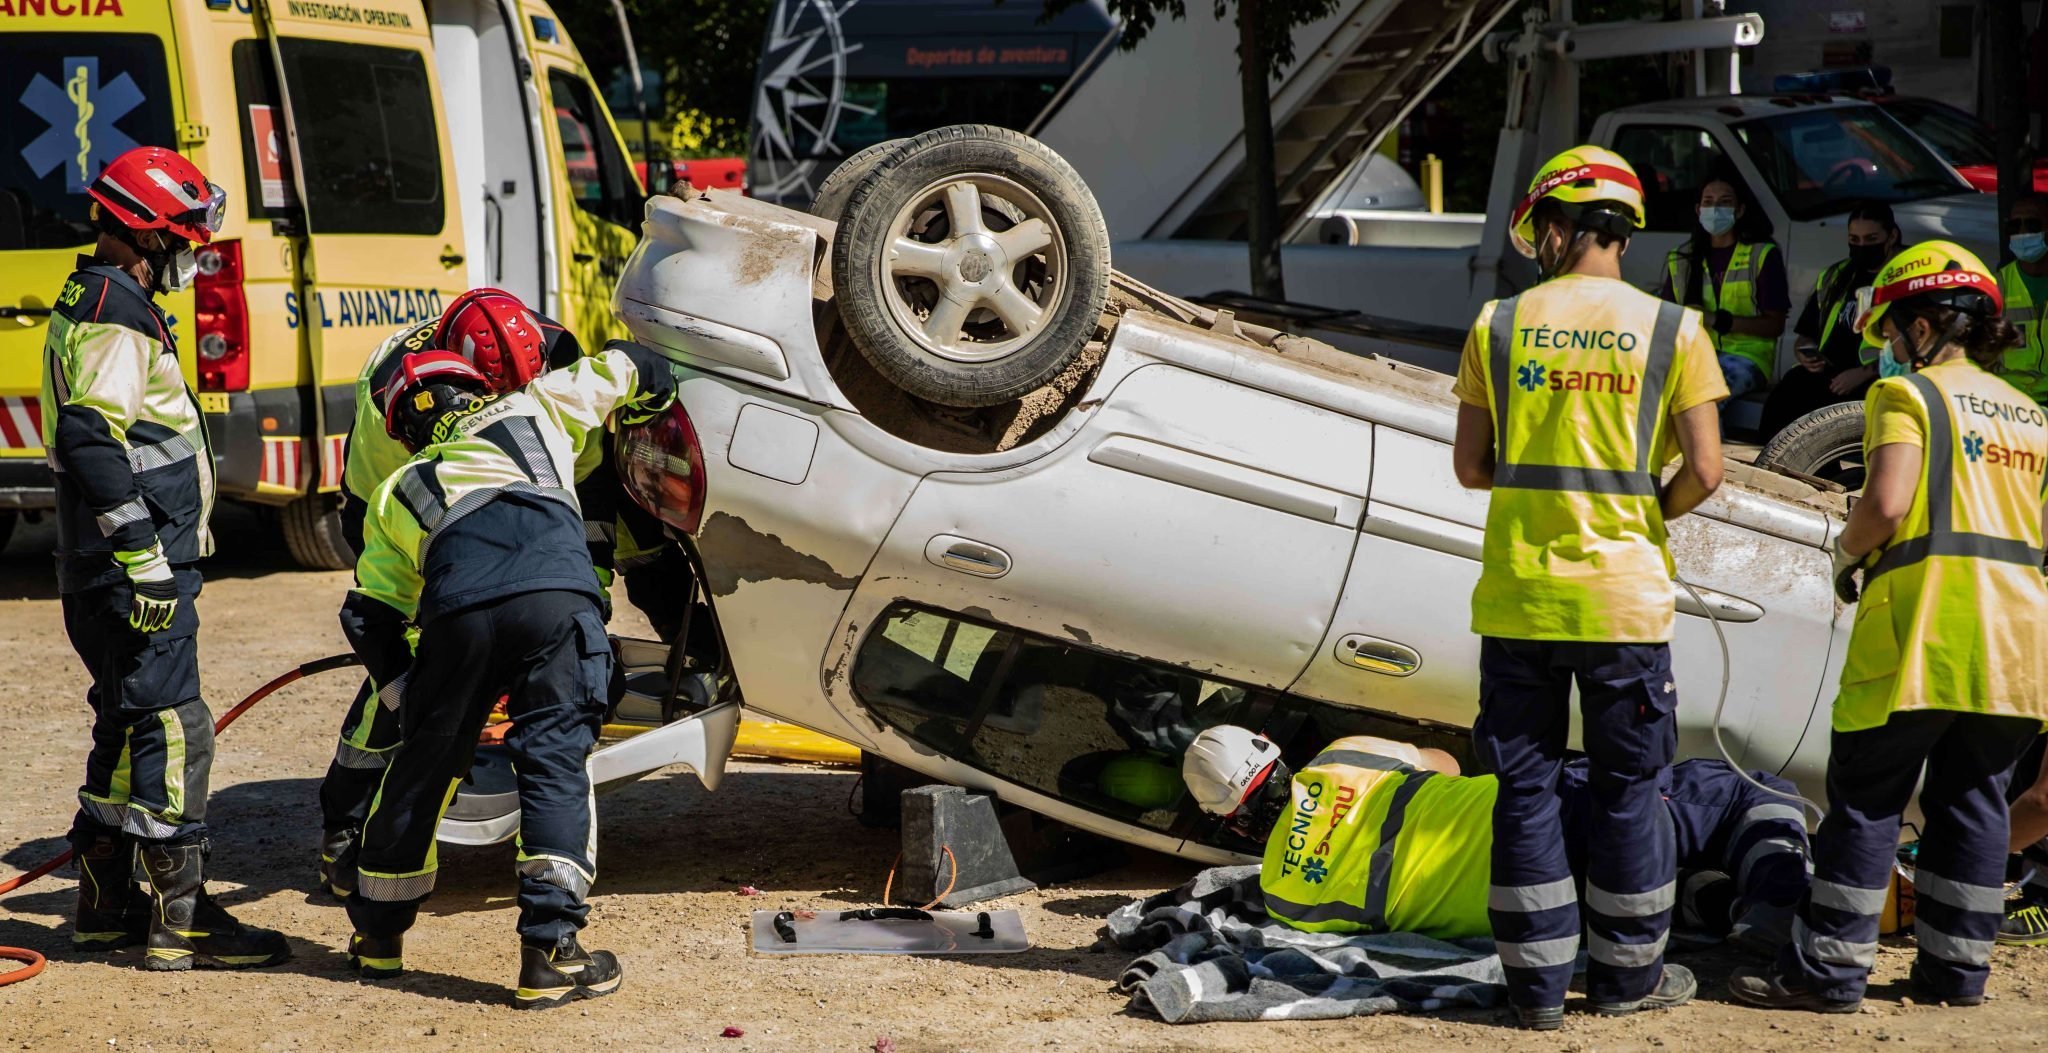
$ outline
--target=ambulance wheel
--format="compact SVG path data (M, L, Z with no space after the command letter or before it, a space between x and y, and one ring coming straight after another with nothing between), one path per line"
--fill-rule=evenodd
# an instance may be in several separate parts
M1837 483L1852 492L1863 489L1866 469L1863 447L1865 424L1864 404L1859 400L1825 407L1800 417L1769 439L1754 464L1758 467Z
M0 552L4 550L15 529L18 519L17 513L11 512L0 512Z
M303 568L315 570L343 570L353 567L355 560L342 531L339 496L334 494L313 494L302 497L278 509L278 519L285 544L293 560Z
M853 343L883 376L909 395L943 405L972 408L1008 403L1046 384L1070 363L1096 331L1109 288L1109 237L1100 209L1078 174L1050 148L1021 133L991 126L961 125L935 129L894 148L856 179L842 211L832 250L833 287L841 321Z
M809 210L812 215L837 222L855 185L891 151L908 142L908 139L899 138L871 145L850 156L824 178L819 186Z

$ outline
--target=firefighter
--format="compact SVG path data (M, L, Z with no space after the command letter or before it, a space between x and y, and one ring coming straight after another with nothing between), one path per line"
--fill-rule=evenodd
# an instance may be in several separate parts
M517 769L522 820L517 864L522 952L515 1006L539 1009L616 990L621 968L609 952L586 952L577 941L595 868L595 802L584 766L607 708L612 658L572 483L574 463L615 411L644 418L674 399L674 381L664 360L634 345L618 343L580 369L575 386L543 398L527 392L491 394L489 380L463 357L446 351L408 354L380 400L388 429L416 455L378 487L367 503L364 552L342 616L343 628L381 691L380 705L396 707L401 729L362 831L355 886L345 902L355 928L348 954L361 976L382 979L402 972L402 938L435 882L435 834L453 786L468 770L479 734L495 701L506 695L513 727L505 740ZM417 626L416 654L406 637Z
M2002 317L1998 284L1979 258L1949 241L1914 244L1890 260L1863 294L1862 332L1884 348L1881 379L1867 396L1867 484L1834 545L1838 594L1858 607L1834 705L1827 789L1832 808L1817 831L1814 880L1792 943L1769 972L1739 971L1730 981L1735 997L1767 1007L1853 1013L1860 1007L1877 949L1879 917L1904 812L1926 768L1920 804L1925 817L1915 878L1917 956L1910 978L1916 1000L1980 1005L2002 916L2009 826L2005 795L2011 768L2041 726L2048 667L2040 642L2048 631L2048 585L2041 576L2044 466L2048 466L2048 414L2012 385L1990 373L2018 336Z
M102 950L147 941L144 969L270 966L290 956L282 935L241 925L207 895L203 883L208 847L205 813L213 748L212 719L200 691L197 657L199 559L211 552L212 458L197 402L182 378L174 330L153 296L188 287L197 271L192 247L217 233L226 208L225 194L185 158L167 149L139 146L114 159L88 189L99 238L92 256L81 256L55 301L46 338L41 393L43 441L55 472L58 528L57 573L66 630L91 679L92 743L71 836L82 871L72 941L77 950ZM139 847L155 909L134 886L133 865Z
M1542 281L1521 295L1484 304L1465 345L1455 393L1460 400L1453 465L1463 486L1491 490L1481 575L1472 597L1472 630L1482 636L1480 711L1473 733L1476 757L1500 779L1495 807L1489 915L1520 1024L1535 1029L1558 1027L1582 922L1560 825L1557 786L1565 760L1572 686L1578 687L1595 812L1584 900L1589 960L1586 991L1593 1012L1611 1016L1683 1004L1697 987L1688 970L1663 962L1675 878L1673 831L1657 790L1674 756L1676 696L1669 651L1675 613L1665 524L1706 500L1722 479L1716 404L1728 394L1699 313L1634 290L1620 279L1620 258L1642 222L1643 196L1637 176L1619 154L1588 145L1561 153L1539 171L1511 219L1515 248L1536 260ZM1665 464L1682 451L1684 463L1668 485L1658 483Z
M2048 195L2028 192L2015 203L2005 224L2008 248L2015 258L1999 269L1998 280L2006 321L2014 326L2020 335L2019 343L2005 352L2003 377L2038 402L2048 401L2048 329L2040 316L2043 303L2048 301Z
M368 495L410 457L404 445L386 433L383 411L374 393L386 390L405 354L434 349L455 351L476 365L494 392L517 391L551 370L575 370L584 357L580 343L563 326L531 310L512 293L482 287L455 298L440 317L395 331L368 359L357 380L355 419L347 445L342 487L344 536L359 555ZM613 566L626 575L629 596L657 628L680 621L679 609L690 593L692 567L680 551L636 505L621 499L608 443L591 443L580 453L575 472L587 546L599 582L608 622ZM352 888L354 846L390 750L396 744L397 724L392 710L370 704L378 687L367 679L344 716L335 755L320 788L323 822L319 866L320 884L339 898Z
M1234 832L1265 844L1260 880L1268 914L1293 928L1322 932L1414 932L1445 940L1487 937L1492 812L1499 784L1493 776L1464 777L1448 753L1368 736L1349 736L1333 742L1298 772L1291 772L1273 741L1241 727L1224 724L1203 730L1182 757L1182 778L1202 810L1224 818ZM1678 867L1687 874L1680 905L1691 924L1769 957L1789 939L1793 910L1807 886L1808 842L1800 810L1720 761L1689 760L1676 765L1660 794L1676 835ZM1559 790L1567 853L1576 884L1583 884L1594 810L1587 761L1579 758L1565 767ZM1756 771L1751 777L1781 793L1794 789L1787 780Z

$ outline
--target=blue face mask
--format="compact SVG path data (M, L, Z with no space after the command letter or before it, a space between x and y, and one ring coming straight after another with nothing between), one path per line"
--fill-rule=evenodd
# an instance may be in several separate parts
M1911 372L1911 368L1894 354L1892 342L1888 341L1884 347L1879 351L1877 363L1880 378L1888 378L1904 376Z
M1736 221L1735 209L1731 206L1701 207L1698 212L1698 219L1701 227L1711 235L1717 236L1731 231Z
M2033 263L2038 261L2048 254L2048 234L2037 232L2014 234L2008 241L2009 248L2018 259L2024 262Z

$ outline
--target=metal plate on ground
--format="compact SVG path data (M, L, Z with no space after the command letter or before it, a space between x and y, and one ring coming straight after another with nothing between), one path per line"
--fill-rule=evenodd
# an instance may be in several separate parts
M756 910L751 913L752 949L761 954L922 954L943 955L1017 953L1030 947L1019 915L1015 910L931 912L931 920L841 920L841 911L819 911L814 919L792 918L787 925L797 938L792 942L781 938L775 926L778 911ZM985 913L992 936L974 936Z

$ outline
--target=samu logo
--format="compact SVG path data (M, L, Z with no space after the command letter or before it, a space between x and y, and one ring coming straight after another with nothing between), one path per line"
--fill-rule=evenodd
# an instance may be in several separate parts
M1975 463L1983 457L1986 445L1983 437L1977 433L1973 431L1964 438L1962 442L1963 451L1970 462Z
M1529 360L1518 368L1516 384L1524 390L1532 393L1544 385L1547 371L1544 365L1534 360Z

